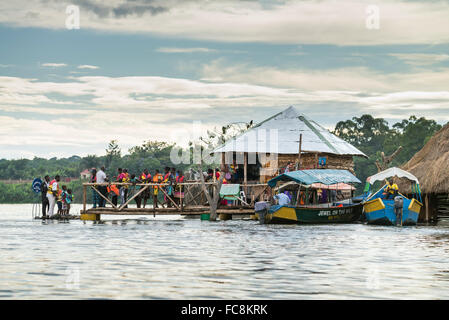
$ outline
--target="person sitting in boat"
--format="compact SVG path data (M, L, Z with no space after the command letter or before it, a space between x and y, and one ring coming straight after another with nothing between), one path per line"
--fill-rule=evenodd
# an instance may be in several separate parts
M398 186L393 181L393 179L390 179L390 181L387 181L387 187L385 188L386 194L385 200L392 199L398 195Z
M289 196L287 194L283 193L279 193L273 197L275 201L276 199L278 203L278 204L282 206L283 205L288 205L290 202L291 201Z

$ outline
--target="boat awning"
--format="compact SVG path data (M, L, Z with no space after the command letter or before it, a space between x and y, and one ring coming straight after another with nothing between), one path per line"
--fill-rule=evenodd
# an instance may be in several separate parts
M313 183L311 186L311 188L316 189L321 189L340 190L355 190L355 187L351 185L344 183L339 183L331 185L326 185L319 183Z
M294 171L282 174L268 181L268 184L270 187L274 187L278 181L294 181L297 183L305 185L310 185L314 183L320 183L326 185L331 185L339 183L361 183L361 181L351 173L347 170L327 169L313 169L311 170L302 170Z
M369 177L368 177L366 181L371 184L373 184L377 181L382 181L388 178L398 176L396 177L402 178L406 178L419 184L418 180L415 176L408 172L403 170L396 167L393 167L386 170Z

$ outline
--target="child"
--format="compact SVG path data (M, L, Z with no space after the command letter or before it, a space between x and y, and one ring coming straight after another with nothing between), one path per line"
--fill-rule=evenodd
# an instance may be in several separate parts
M64 211L63 204L63 203L62 199L66 192L67 188L64 184L62 187L62 190L59 190L57 198L57 202L58 210L57 214L62 215Z
M71 203L72 201L73 203L74 197L72 194L72 190L70 189L68 189L66 195L66 210L65 214L68 215L69 215Z

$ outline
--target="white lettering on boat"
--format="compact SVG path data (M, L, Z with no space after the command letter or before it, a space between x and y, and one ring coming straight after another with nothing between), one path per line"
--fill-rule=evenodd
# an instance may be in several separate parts
M337 210L323 210L318 213L318 216L330 216L339 215L343 215L351 213L351 209L339 209Z

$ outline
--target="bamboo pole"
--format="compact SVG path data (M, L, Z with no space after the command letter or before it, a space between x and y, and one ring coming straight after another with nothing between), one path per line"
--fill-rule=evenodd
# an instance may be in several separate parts
M116 206L106 197L100 192L99 192L97 188L94 187L96 186L92 186L93 189L104 199L110 204L114 207L113 208L117 209L117 206Z
M175 206L179 211L179 207L166 192L163 188L160 189L167 197Z
M140 190L129 199L122 205L118 208L118 211L120 211L126 206L134 199L140 194L148 188L150 186L146 186Z
M181 213L183 210L183 199L182 184L180 187L180 203Z
M298 162L298 170L301 170L301 160L302 144L302 134L300 134L299 139L299 145Z
M247 166L248 158L247 153L244 153L244 182L245 188L244 186L245 196L247 195Z
M86 209L87 196L87 192L86 190L87 186L85 185L83 185L83 210L85 213Z

